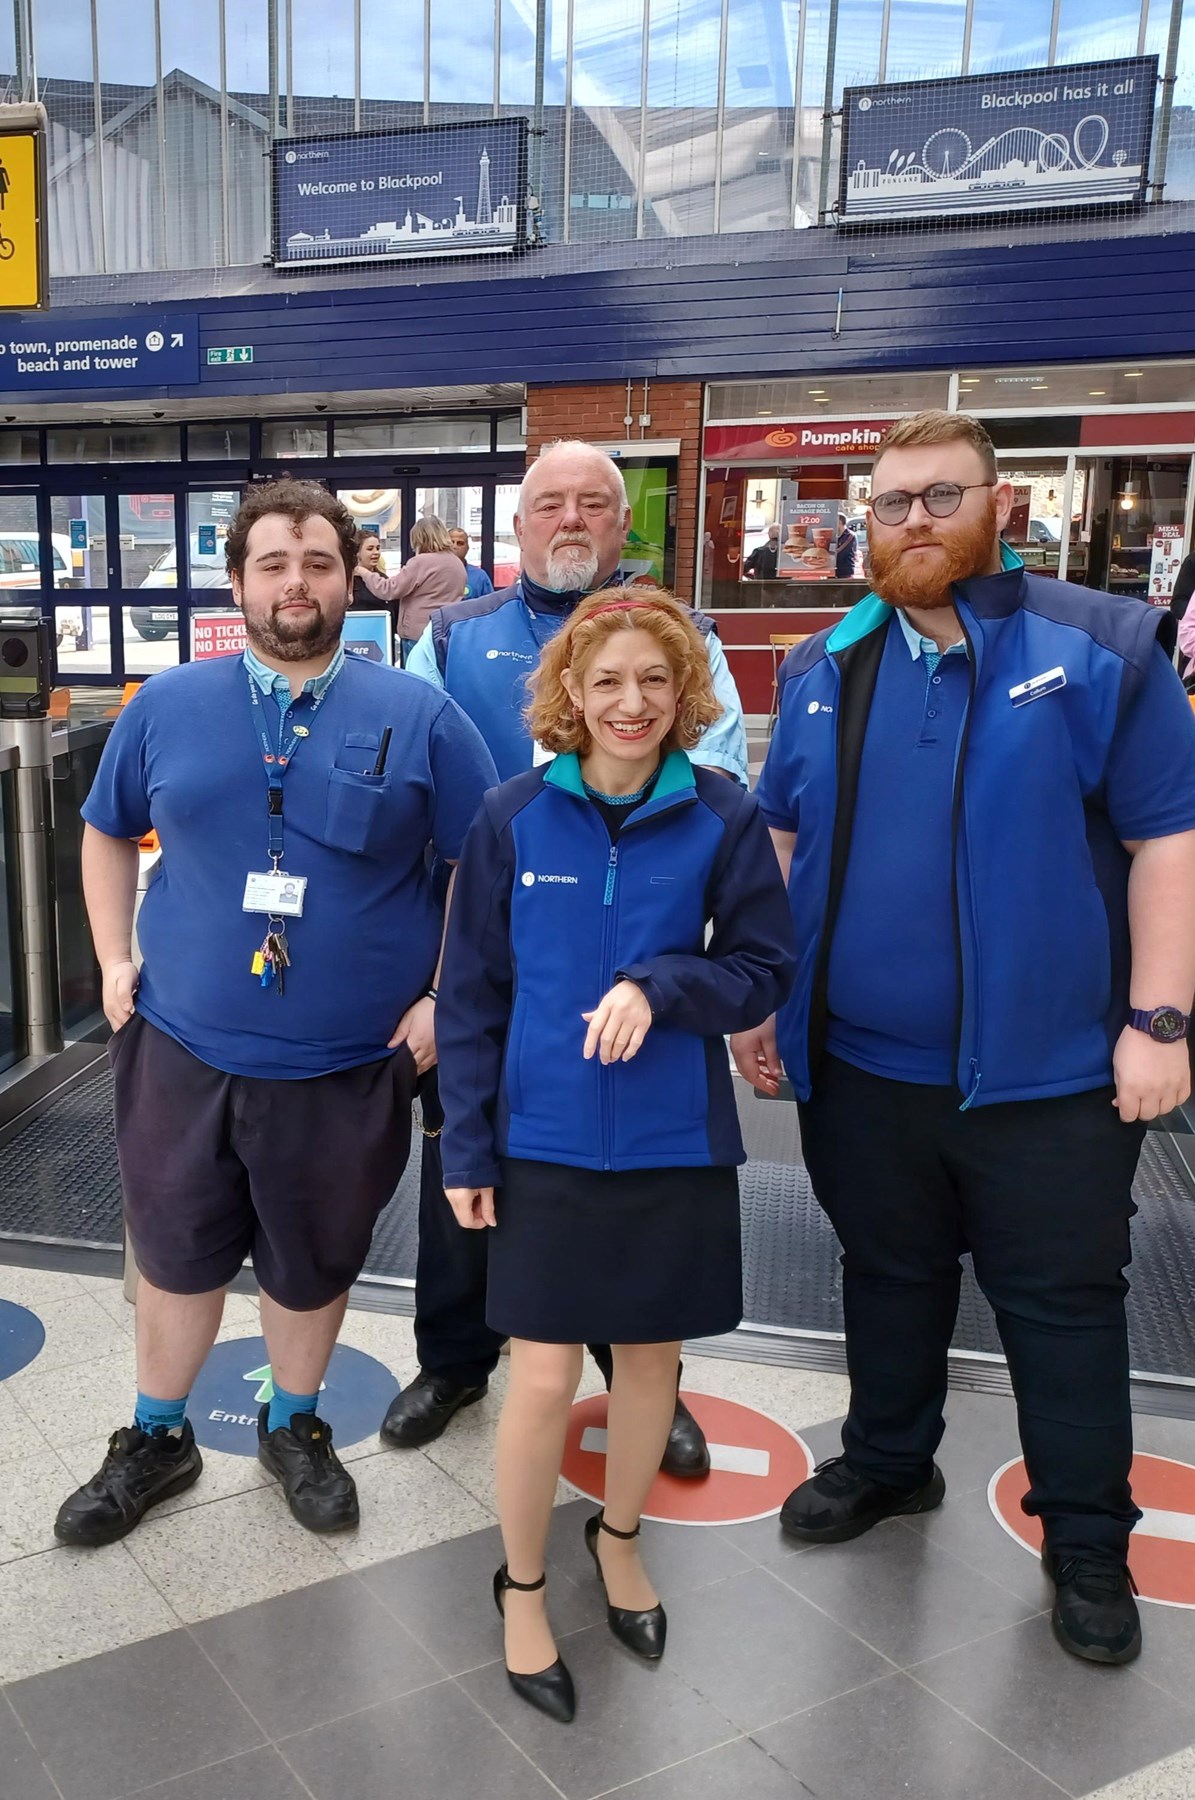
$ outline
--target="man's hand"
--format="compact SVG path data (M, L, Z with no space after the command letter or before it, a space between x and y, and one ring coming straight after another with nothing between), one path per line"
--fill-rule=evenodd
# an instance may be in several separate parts
M1120 1035L1114 1054L1115 1105L1119 1111L1122 1122L1147 1121L1158 1118L1183 1103L1191 1094L1191 1080L1189 1046L1186 1040L1171 1044L1157 1043L1146 1033L1127 1025Z
M777 1095L783 1071L777 1047L775 1018L774 1014L759 1027L732 1035L730 1039L731 1054L739 1073L749 1084L772 1097Z
M602 1064L631 1060L641 1046L652 1023L651 1008L643 992L633 981L622 980L606 993L594 1011L581 1015L589 1026L582 1053L587 1061L599 1050Z
M394 1050L405 1041L413 1057L418 1074L422 1074L435 1065L437 1058L434 1027L435 1003L429 996L424 996L413 1004L401 1018L387 1047Z
M445 1188L446 1197L453 1210L459 1225L466 1229L481 1229L496 1226L496 1219L493 1187L479 1188Z
M135 1010L135 999L140 977L136 965L130 961L119 961L106 966L103 971L102 1002L104 1014L114 1033L119 1032L130 1020Z

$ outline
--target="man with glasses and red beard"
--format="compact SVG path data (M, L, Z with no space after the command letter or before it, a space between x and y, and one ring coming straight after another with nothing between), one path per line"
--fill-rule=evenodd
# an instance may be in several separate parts
M528 769L541 757L523 719L529 696L525 678L537 667L541 649L553 638L585 594L620 582L620 563L632 519L624 478L613 458L593 445L567 439L548 446L530 466L519 490L514 522L522 566L515 585L438 612L408 657L406 667L449 693L478 727L504 781ZM442 1194L425 1180L421 1190L415 1329L421 1372L389 1408L381 1435L396 1447L420 1447L438 1437L458 1411L483 1397L502 1342L485 1324L486 1234L461 1231ZM692 761L718 768L731 779L747 784L747 745L740 701L717 635L708 619L694 614L709 653L714 692L723 710L690 753ZM709 1455L701 1430L678 1396L674 1423L662 1467L675 1476L702 1477L710 1471ZM440 1118L426 1083L422 1091L425 1131ZM612 1363L608 1346L591 1346L609 1385Z
M1043 1522L1045 1570L1054 1585L1053 1629L1063 1648L1090 1661L1128 1663L1141 1643L1126 1554L1137 1513L1129 1486L1132 1440L1125 1307L1132 1183L1146 1125L1190 1094L1187 1033L1195 979L1195 721L1170 661L1174 628L1167 612L1030 573L999 539L1014 501L982 425L963 415L929 411L895 425L876 450L868 535L874 590L837 626L794 649L783 671L780 714L757 792L788 883L801 961L796 993L774 1022L732 1041L740 1073L774 1094L783 1063L798 1097L802 1148L815 1191L841 1242L851 1403L838 1456L793 1492L780 1515L785 1532L805 1544L845 1542L891 1516L932 1511L945 1493L936 1464L964 1249L996 1314L1016 1399L1030 1487L1023 1509Z

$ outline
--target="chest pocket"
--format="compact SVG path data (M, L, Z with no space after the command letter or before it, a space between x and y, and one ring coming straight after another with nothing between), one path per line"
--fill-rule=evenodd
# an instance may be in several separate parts
M388 833L387 804L391 783L390 771L377 775L370 773L377 761L380 739L376 733L347 733L337 750L334 765L330 771L324 837L329 846L356 854L376 854L383 849Z

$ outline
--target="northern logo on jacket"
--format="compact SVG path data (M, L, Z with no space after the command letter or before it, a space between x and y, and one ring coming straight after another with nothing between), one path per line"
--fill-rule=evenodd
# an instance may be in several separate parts
M501 659L516 660L527 663L532 663L537 659L530 655L512 650L506 650L495 648L491 648L486 651L486 660L494 660Z
M527 889L539 884L566 885L579 885L579 877L571 874L539 873L526 870L521 877L521 884Z
M808 702L807 711L810 716L820 713L832 714L834 709L830 705L815 700Z

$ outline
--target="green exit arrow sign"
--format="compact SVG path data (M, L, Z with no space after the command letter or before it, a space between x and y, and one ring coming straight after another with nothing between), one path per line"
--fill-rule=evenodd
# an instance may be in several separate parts
M252 363L254 359L254 351L252 346L234 346L228 347L208 348L206 352L207 366L216 366Z

